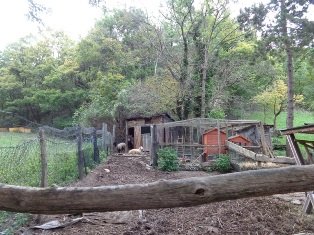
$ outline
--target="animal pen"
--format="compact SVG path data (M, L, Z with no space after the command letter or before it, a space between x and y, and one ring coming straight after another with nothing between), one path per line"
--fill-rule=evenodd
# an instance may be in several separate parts
M227 152L235 158L239 156L247 155L248 151L252 155L260 154L262 156L272 156L272 144L270 134L271 125L265 125L261 122L256 120L222 120L199 118L195 118L195 119L157 124L157 134L158 144L161 148L170 147L178 153L178 156L181 160L195 163L198 162L203 163L212 160L215 156L227 153Z
M304 165L314 164L314 141L312 140L306 140L299 136L299 134L304 134L311 135L313 138L314 130L314 124L312 124L308 125L300 126L283 130L280 130L281 135L286 135L287 142L290 148L291 153L295 160L297 164L301 166ZM305 193L306 197L306 199L303 205L303 212L309 214L313 211L314 205L314 192L310 191ZM306 155L306 159L302 154L301 149L301 145L305 149Z

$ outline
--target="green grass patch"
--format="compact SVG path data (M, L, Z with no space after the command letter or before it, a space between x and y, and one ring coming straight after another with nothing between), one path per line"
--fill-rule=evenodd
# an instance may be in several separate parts
M37 139L37 135L35 134L24 133L8 132L0 132L0 147L3 147L16 146L25 142L29 140Z
M294 126L302 126L306 123L314 123L314 114L310 112L304 111L295 111L294 116ZM277 118L277 122L276 126L277 130L286 129L286 120L287 114L286 112L282 112ZM249 114L246 118L248 119L264 121L264 116L262 112L256 112ZM297 139L313 140L312 136L308 134L296 134ZM267 124L273 124L273 115L270 114L266 117L265 122ZM278 139L279 143L283 143L285 142L285 138L284 137L282 141L280 138Z
M31 216L30 214L16 213L8 212L4 211L0 211L0 228L1 234L9 235L18 234L17 231L20 227L27 223Z
M314 123L314 114L311 112L306 111L296 110L294 114L294 125L295 127L299 126L303 126L306 123ZM273 124L273 115L271 114L267 115L265 119L264 118L264 114L261 112L256 112L248 114L247 119L258 120L265 122L267 124ZM286 129L286 120L287 114L286 112L282 112L277 118L277 130ZM286 136L272 136L273 145L274 144L278 144L282 145L286 144ZM311 134L297 134L295 135L296 139L309 140L314 140L314 136ZM285 156L286 154L285 150L276 150L274 155L281 156ZM302 145L300 148L303 155L304 156L306 156L304 147Z

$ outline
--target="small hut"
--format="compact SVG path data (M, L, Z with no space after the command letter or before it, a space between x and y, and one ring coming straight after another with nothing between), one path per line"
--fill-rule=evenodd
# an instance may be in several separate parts
M223 131L217 128L214 128L204 133L203 135L204 153L206 154L206 158L207 157L211 155L222 154L226 154L226 147L225 143L226 139L226 132Z
M232 142L240 146L250 146L250 141L244 137L240 135L235 135L237 136L232 136L228 138L228 141Z
M167 113L160 113L150 116L133 116L126 119L126 143L128 143L127 149L133 148L138 148L143 145L144 151L149 151L151 146L151 127L153 124L157 124L170 122L174 122L174 118L173 120ZM169 135L164 128L162 130L158 132L159 138L165 138Z

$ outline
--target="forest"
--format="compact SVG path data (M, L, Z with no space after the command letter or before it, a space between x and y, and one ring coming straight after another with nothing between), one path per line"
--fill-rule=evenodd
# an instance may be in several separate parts
M135 8L103 10L103 16L90 30L87 36L78 41L74 41L63 32L46 29L41 31L39 36L29 35L7 46L0 54L0 127L8 127L14 125L28 125L25 120L61 128L78 124L97 127L103 122L123 126L126 117L141 115L146 116L166 112L177 121L197 117L227 119L246 119L250 112L261 112L264 116L271 115L276 125L276 119L283 111L287 111L287 127L293 127L294 110L299 109L313 112L314 64L314 22L309 19L309 7L314 4L314 0L272 0L267 4L258 4L241 10L239 16L231 16L230 0L167 0L160 10L161 17L157 19L147 14L144 10Z

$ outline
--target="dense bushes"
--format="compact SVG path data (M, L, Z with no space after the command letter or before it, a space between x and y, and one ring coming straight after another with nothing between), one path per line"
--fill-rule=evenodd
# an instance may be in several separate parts
M179 169L178 155L177 155L176 151L168 147L164 148L157 151L158 157L158 169L165 171L178 171Z
M229 155L221 155L221 156L217 158L215 163L214 165L214 169L222 173L226 173L231 171L232 167L231 166Z

